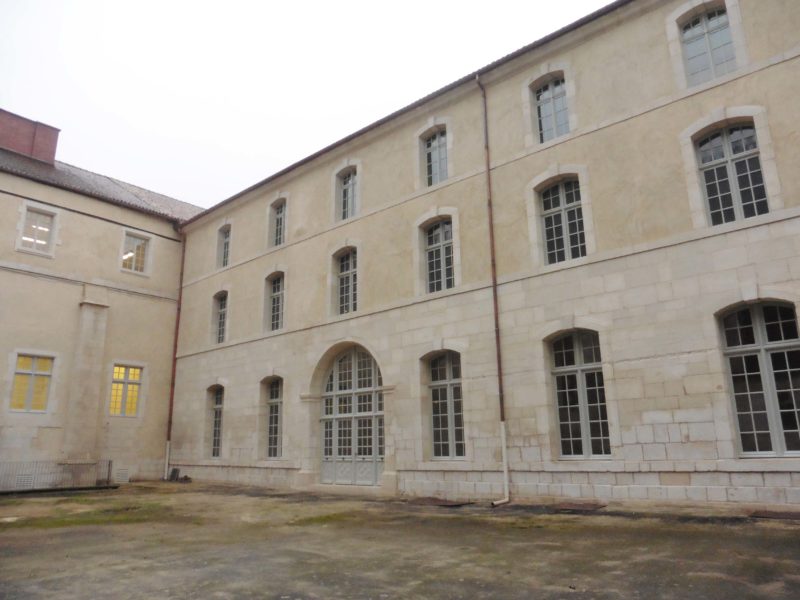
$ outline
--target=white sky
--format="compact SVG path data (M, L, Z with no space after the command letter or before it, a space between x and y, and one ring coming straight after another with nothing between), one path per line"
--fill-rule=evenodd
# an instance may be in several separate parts
M609 3L612 0L483 0L328 1L282 2L232 0L0 0L0 107L61 129L56 159L203 206L213 205L296 161L447 84Z

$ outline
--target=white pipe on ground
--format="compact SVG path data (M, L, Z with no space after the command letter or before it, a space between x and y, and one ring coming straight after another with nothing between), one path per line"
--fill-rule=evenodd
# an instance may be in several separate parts
M169 476L169 472L170 450L170 442L168 439L166 442L165 460L164 473L164 481L168 480Z
M507 452L506 427L505 421L501 421L500 424L501 449L502 455L503 477L503 498L496 500L491 503L492 507L496 507L501 505L506 504L510 501L509 488L509 476Z

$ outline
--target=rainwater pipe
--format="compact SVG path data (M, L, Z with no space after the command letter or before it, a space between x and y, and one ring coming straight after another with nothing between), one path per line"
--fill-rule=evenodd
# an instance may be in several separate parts
M499 308L493 212L491 174L488 125L488 112L486 91L480 79L480 73L476 73L475 80L481 92L483 112L484 149L489 237L491 266L493 308L497 374L498 380L498 394L500 421L500 433L503 475L503 497L490 503L495 507L505 504L510 501L508 460L504 398L504 392L500 328L499 321Z
M171 438L176 377L177 355L179 329L181 317L182 299L184 272L186 237L184 233L179 231L181 247L181 256L179 280L179 286L176 310L176 316L174 334L172 358L170 388L166 440L164 474L164 480L168 480L169 476L169 468L171 452Z

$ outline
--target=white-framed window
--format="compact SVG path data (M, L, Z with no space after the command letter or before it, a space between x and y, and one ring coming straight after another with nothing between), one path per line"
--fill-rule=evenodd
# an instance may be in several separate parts
M268 304L266 313L267 317L268 327L269 331L276 331L283 328L284 310L284 273L276 273L267 278L266 285Z
M338 314L345 314L357 311L358 305L357 299L358 293L357 266L357 250L352 248L339 255L336 259L338 266Z
M137 273L146 273L150 238L127 232L124 235L122 259L121 264L121 269Z
M435 131L426 135L423 140L423 148L425 175L427 186L433 186L448 179L447 130L442 127Z
M141 389L143 371L142 367L115 364L113 368L109 415L114 416L137 416Z
M429 293L436 292L454 287L455 283L452 221L448 219L442 219L428 226L425 232L425 244L427 275L427 289Z
M725 347L723 352L727 363L739 439L739 448L742 455L770 455L779 456L800 454L800 340L794 306L781 303L760 303L735 309L724 314L720 319Z
M222 439L224 392L224 387L219 385L210 387L208 391L209 401L209 417L210 433L209 438L210 454L212 458L217 458L221 457Z
M463 458L465 454L465 447L460 355L452 350L431 359L428 364L430 377L429 384L431 404L433 453L434 458Z
M282 454L282 392L283 384L282 379L276 377L265 383L267 390L267 458L280 458Z
M44 356L19 353L16 358L10 405L12 411L41 413L47 411L50 390L54 364L54 358L50 356Z
M21 236L18 242L17 248L32 252L52 256L54 250L55 214L43 209L26 206Z
M569 133L570 130L566 83L563 76L556 76L532 91L535 107L537 129L540 144Z
M285 242L286 232L286 214L287 206L285 198L281 198L272 203L270 210L270 240L272 246L280 246Z
M213 305L213 318L212 322L213 332L213 341L216 343L222 343L226 340L227 328L228 300L228 291L221 291L214 296Z
M227 224L218 229L217 261L217 268L224 268L228 266L230 261L231 227L231 224Z
M599 339L597 332L582 330L564 335L551 342L552 367L551 371L555 386L557 419L558 418L561 457L585 457L610 455L610 438Z
M357 168L351 167L339 173L337 177L337 191L336 208L337 220L345 220L351 218L356 215L358 210L357 201Z
M542 226L547 264L553 264L570 259L580 258L586 255L586 245L580 187L577 179L565 179L544 189L539 193L541 205Z
M696 144L697 159L711 224L717 225L768 213L769 209L766 188L762 172L756 130L752 123L743 123L723 128L703 137Z
M733 39L731 33L728 13L724 6L692 16L680 23L680 34L687 82L688 86L697 85L726 74L736 69L736 59Z

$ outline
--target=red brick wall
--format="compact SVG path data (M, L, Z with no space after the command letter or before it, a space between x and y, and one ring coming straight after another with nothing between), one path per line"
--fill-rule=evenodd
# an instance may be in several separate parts
M59 130L48 125L27 119L10 112L0 109L0 147L46 162L54 163Z

